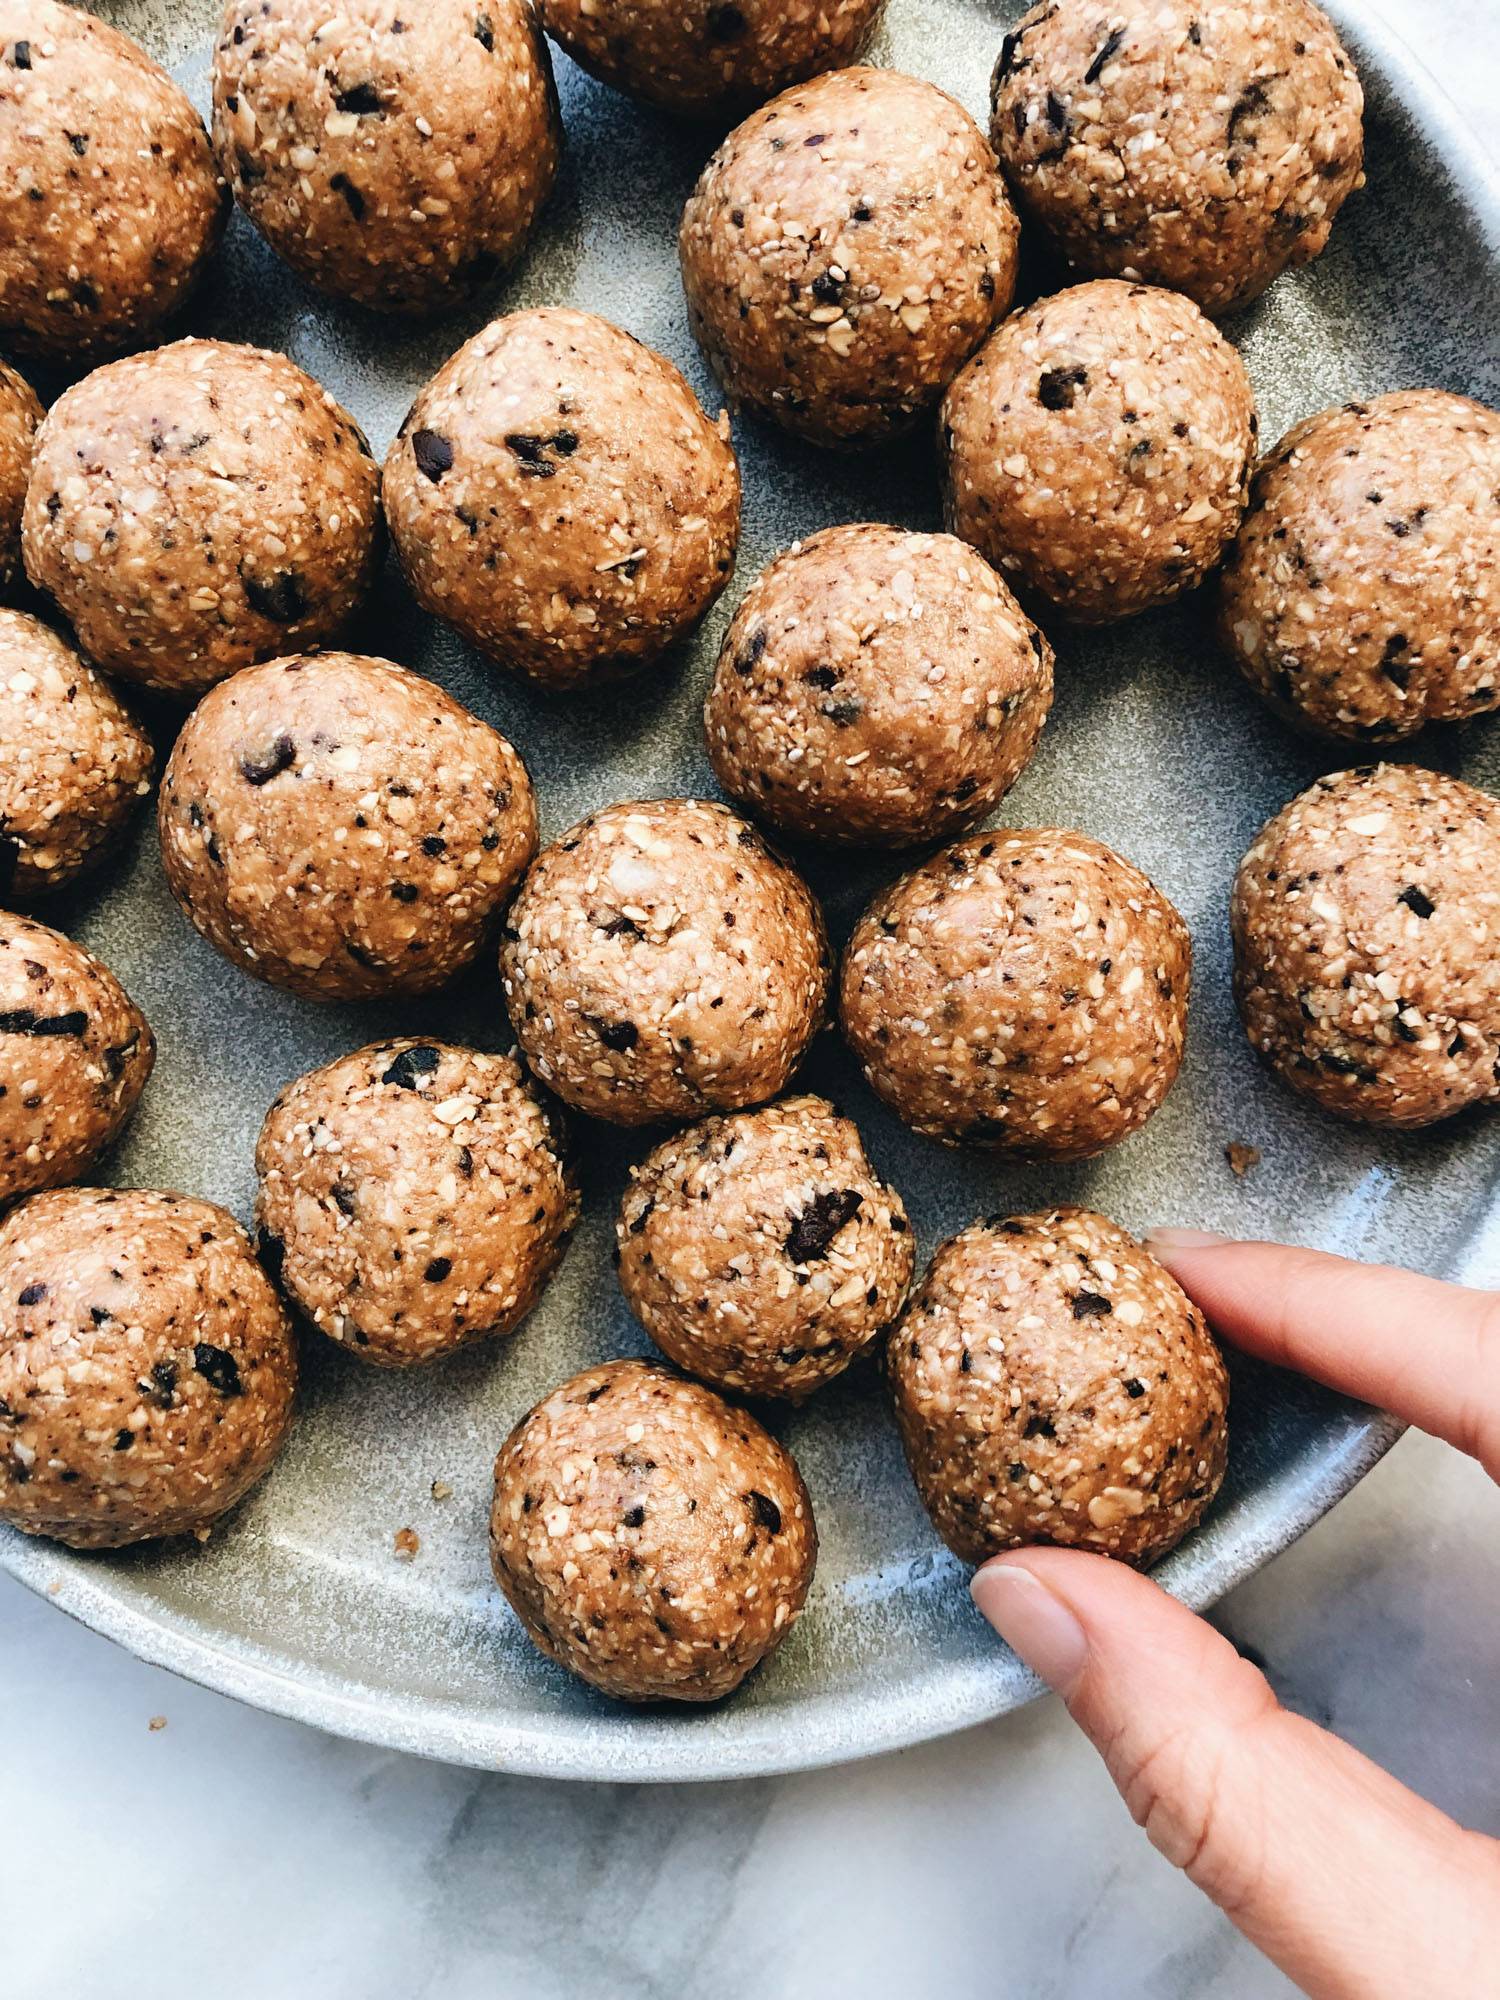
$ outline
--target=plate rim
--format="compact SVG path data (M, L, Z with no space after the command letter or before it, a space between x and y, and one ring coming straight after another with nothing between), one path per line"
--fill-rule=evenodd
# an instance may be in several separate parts
M747 1726L730 1740L710 1739L656 1716L632 1733L600 1735L594 1723L539 1714L533 1721L481 1715L430 1700L399 1710L374 1690L334 1681L323 1671L305 1679L252 1650L236 1654L222 1642L142 1609L112 1589L97 1559L12 1530L0 1530L0 1569L61 1611L146 1663L269 1713L357 1742L451 1764L517 1775L589 1782L674 1783L779 1776L851 1763L918 1745L997 1718L1045 1691L1029 1676L1018 1699L1014 1673L970 1676L957 1695L928 1706L899 1701L863 1711L860 1737L790 1732L779 1709L747 1710ZM1359 0L1321 0L1367 76L1375 74L1434 149L1494 254L1500 257L1500 177L1449 94L1400 32ZM1160 1577L1190 1609L1204 1610L1289 1547L1351 1491L1401 1436L1406 1426L1383 1411L1345 1404L1352 1414L1348 1433L1300 1485L1270 1529L1251 1522L1208 1563L1194 1565L1191 1541L1165 1565ZM1009 1657L997 1644L997 1669Z

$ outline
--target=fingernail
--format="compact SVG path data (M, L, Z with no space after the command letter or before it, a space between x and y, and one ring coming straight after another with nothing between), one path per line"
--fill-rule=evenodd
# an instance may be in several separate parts
M1218 1233L1196 1229L1170 1226L1153 1226L1146 1231L1143 1241L1148 1248L1187 1249L1210 1247L1230 1242L1231 1238Z
M971 1594L979 1611L1017 1655L1055 1691L1067 1695L1082 1675L1088 1652L1085 1631L1069 1607L1026 1568L1001 1561L982 1567L971 1580Z

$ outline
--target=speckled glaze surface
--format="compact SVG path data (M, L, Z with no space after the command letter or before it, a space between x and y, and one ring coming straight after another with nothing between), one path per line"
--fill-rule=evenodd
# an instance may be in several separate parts
M412 1378L368 1372L326 1344L309 1342L301 1419L277 1471L207 1544L90 1558L0 1535L0 1562L60 1606L156 1661L264 1706L362 1739L476 1765L578 1778L685 1779L772 1772L835 1762L935 1736L1022 1702L1035 1684L986 1633L917 1503L873 1369L861 1363L801 1411L769 1419L799 1458L817 1511L823 1554L805 1617L775 1660L728 1704L689 1714L615 1707L533 1652L489 1580L484 1529L494 1453L519 1414L572 1371L646 1347L608 1268L612 1221L629 1164L651 1140L590 1127L581 1151L587 1220L542 1306L516 1337ZM1461 1269L1490 1217L1496 1128L1478 1117L1405 1137L1339 1127L1294 1099L1254 1060L1235 1021L1229 989L1227 903L1234 866L1262 819L1349 752L1301 741L1263 711L1213 645L1209 606L1193 598L1116 630L1058 638L1057 704L1036 759L1000 810L1003 822L1078 825L1146 868L1192 924L1196 987L1184 1075L1149 1130L1103 1160L1051 1170L953 1154L905 1131L877 1105L834 1037L820 1039L799 1081L840 1101L910 1208L923 1255L977 1214L1080 1201L1137 1230L1156 1220L1273 1233L1446 1272ZM1347 3L1334 7L1368 89L1368 188L1349 202L1325 257L1234 321L1270 441L1304 414L1339 400L1417 381L1500 401L1500 364L1483 336L1500 314L1500 195L1408 52ZM715 137L629 105L558 59L568 156L536 243L513 277L459 317L419 330L327 306L283 271L239 218L189 329L283 348L331 388L384 450L419 384L492 313L522 305L574 302L622 324L681 365L711 411L719 405L687 330L673 251L679 209ZM321 1010L245 981L188 930L166 891L147 814L118 869L48 908L48 918L102 953L148 1012L162 1042L156 1079L109 1173L124 1185L172 1184L250 1215L255 1134L271 1097L294 1074L381 1035L417 1032L500 1048L508 1038L491 967L441 999ZM938 527L937 466L925 440L862 460L824 457L746 419L735 427L747 484L738 574L693 645L644 683L560 701L498 677L417 611L389 564L374 607L352 641L433 675L519 744L538 782L544 839L618 797L713 790L698 715L722 628L757 569L792 538L829 522L868 519ZM1190 1604L1207 1604L1293 1539L1356 1481L1394 1437L1389 1421L1311 1389L1236 1367L1229 1478L1205 1525L1157 1573ZM983 117L989 64L1019 5L894 0L871 59L933 78ZM215 5L198 0L115 0L99 10L168 62L202 106ZM899 870L890 860L803 857L841 941L869 893ZM1500 789L1500 734L1486 723L1416 739L1405 754ZM1258 1146L1262 1164L1238 1180L1224 1161L1228 1141ZM1031 251L1023 268L1022 299L1055 282ZM410 1525L422 1541L415 1561L394 1560L394 1533Z

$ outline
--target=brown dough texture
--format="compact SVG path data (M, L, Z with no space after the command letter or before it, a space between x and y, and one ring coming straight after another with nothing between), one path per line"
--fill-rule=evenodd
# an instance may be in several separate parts
M0 896L26 902L64 886L104 858L119 839L140 800L150 793L155 754L149 733L109 686L54 630L28 614L0 609L0 804Z
M35 436L44 414L40 401L24 378L0 359L0 599L10 594L22 574L21 549L21 526L24 498L33 455Z
M792 1456L751 1417L704 1387L648 1362L625 1359L587 1370L553 1392L516 1426L497 1457L490 1537L495 1578L538 1649L608 1695L628 1701L714 1701L728 1694L786 1637L803 1606L815 1567L817 1539L809 1497Z
M221 234L230 203L200 117L178 85L128 37L82 10L50 0L5 0L0 7L0 344L15 354L69 367L149 339L194 289Z
M509 742L436 685L385 660L331 653L273 661L245 670L209 692L185 723L165 772L159 799L159 828L167 882L196 929L241 970L307 998L329 1000L427 992L443 985L476 956L537 845L536 807L526 768Z
M727 792L787 836L845 845L898 847L951 836L987 815L1029 762L1051 704L1053 651L988 562L954 538L868 524L825 529L776 558L753 583L726 634L705 709L705 734L716 777Z
M512 1058L407 1038L371 1045L300 1077L281 1092L267 1115L256 1149L260 1246L289 1298L320 1330L367 1362L399 1367L425 1362L485 1336L510 1333L535 1305L579 1216L578 1193L545 1109Z
M1185 296L1115 280L1101 280L1053 294L1007 320L955 380L942 407L941 432L948 525L985 554L1020 592L1050 603L1077 623L1101 625L1182 595L1214 567L1237 529L1248 496L1257 427L1252 388L1237 351Z
M408 581L420 603L489 657L561 689L634 671L692 629L722 590L732 569L739 531L740 482L726 415L711 423L677 368L608 321L570 308L550 307L508 315L491 323L456 353L420 393L390 453L384 477L385 509Z
M219 161L238 202L280 255L321 290L378 309L419 315L446 309L515 258L554 180L562 136L551 63L529 0L425 0L401 10L386 0L270 0L232 0L223 17L213 68L213 138Z
M546 31L590 74L638 99L688 114L736 113L807 77L849 64L864 50L885 0L681 0L540 0Z
M1500 799L1456 780L1415 766L1380 765L1323 776L1264 826L1239 867L1231 905L1236 997L1249 1039L1285 1080L1335 1115L1384 1127L1420 1127L1500 1097Z
M1203 1516L1223 1480L1227 1449L1228 1374L1202 1314L1169 1274L1131 1236L1104 1217L1078 1207L973 1224L939 1248L887 1350L897 1420L912 1476L938 1534L962 1560L978 1563L1002 1550L1037 1542L1083 1548L1147 1566L1176 1544Z
M1098 841L1071 830L1027 829L971 835L877 895L854 929L841 968L842 1029L874 1090L913 1128L947 1143L979 1145L1035 1159L1068 1160L1096 1154L1135 1132L1160 1105L1180 1066L1188 1011L1191 956L1190 934L1176 910L1140 871Z
M107 670L187 700L246 664L328 641L340 631L372 586L379 556L379 471L359 428L328 392L283 355L223 341L188 339L96 369L54 403L39 433L24 517L24 553L31 581L56 599L89 656Z
M914 426L1008 307L1014 290L1018 227L985 136L957 101L930 83L888 71L861 67L839 70L783 93L732 131L704 169L684 211L678 247L693 334L729 395L815 443L844 446L874 442Z
M85 1174L124 1129L149 1078L155 1058L155 1041L148 1023L108 968L80 945L27 917L0 912L0 1204L31 1191L59 1186Z
M616 1225L619 1278L630 1307L669 1360L721 1388L739 1393L800 1399L838 1374L886 1328L904 1303L913 1270L914 1241L900 1196L871 1168L855 1125L820 1097L802 1096L731 1116L710 1118L664 1141L633 1169Z
M264 1475L280 1450L291 1421L298 1357L288 1318L235 1218L209 1202L160 1191L86 1189L41 1194L21 1204L0 1225L0 1518L27 1533L48 1536L77 1548L100 1549L193 1532L201 1536Z
M782 1092L823 1021L831 971L822 914L807 884L738 815L716 804L684 798L615 805L590 816L541 853L527 876L506 921L500 957L503 986L514 1030L531 1067L565 1102L584 1112L625 1126L683 1120L764 1101Z
M1462 396L1431 389L1398 391L1316 414L1291 430L1255 474L1251 506L1220 578L1220 637L1253 687L1284 715L1327 734L1362 741L1390 741L1411 735L1431 721L1460 720L1500 705L1500 413Z
M1323 251L1342 202L1363 183L1362 90L1326 14L1305 0L1153 0L1152 6L1112 15L1090 0L1043 0L1006 35L993 75L991 137L1020 210L1080 272L1138 279L1183 292L1216 316L1247 305L1283 270L1305 264Z

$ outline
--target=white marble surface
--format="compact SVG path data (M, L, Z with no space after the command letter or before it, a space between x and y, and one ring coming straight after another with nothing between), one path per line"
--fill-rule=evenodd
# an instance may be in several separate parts
M471 2000L714 1994L718 2000L857 1993L865 2000L1024 1996L1024 2000L1261 2000L1291 1991L1146 1845L1054 1702L924 1750L809 1778L686 1789L563 1787L457 1771L355 1746L244 1709L137 1663L0 1578L0 1693L5 1851L0 1863L0 1993L84 2000L245 2000L317 1994L320 2000ZM1469 1823L1500 1833L1500 1502L1477 1471L1429 1441L1410 1436L1332 1517L1220 1609L1219 1623L1263 1658L1285 1698L1326 1722ZM1380 5L1499 159L1500 17L1493 0L1380 0Z

